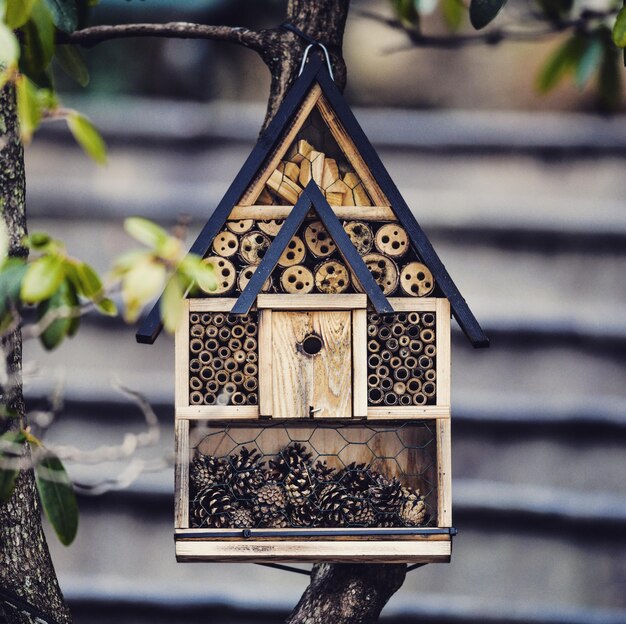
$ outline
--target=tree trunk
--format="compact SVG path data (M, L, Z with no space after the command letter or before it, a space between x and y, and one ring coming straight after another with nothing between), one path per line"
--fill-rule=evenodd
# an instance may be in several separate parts
M406 572L406 565L330 564L319 564L314 567L310 584L288 620L288 624L369 624L378 621L381 610L390 598L402 585ZM346 81L346 69L342 52L343 36L350 0L289 0L286 20L310 37L326 46L330 56L336 85L343 91ZM266 119L264 127L269 123L299 72L303 54L309 42L291 32L280 28L266 31L262 57L270 69L272 80Z
M60 590L42 527L39 500L36 492L33 469L21 470L11 499L6 504L0 504L0 588L13 593L63 624L71 622L71 617ZM26 233L24 157L17 125L14 90L8 87L0 92L0 210L10 238L10 256L27 256L27 251L21 243ZM0 434L25 425L25 408L22 390L21 370L22 366L22 344L21 333L19 328L1 341L2 355L5 359L8 379L0 388L0 404L18 415L19 419L0 419ZM16 611L6 609L6 619L9 624L16 624L28 621ZM29 456L29 450L26 444L23 453Z

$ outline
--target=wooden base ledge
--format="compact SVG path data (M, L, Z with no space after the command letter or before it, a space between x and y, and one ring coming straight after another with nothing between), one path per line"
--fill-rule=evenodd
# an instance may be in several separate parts
M280 541L274 542L249 540L234 542L183 540L176 539L176 559L180 562L208 561L223 562L263 562L270 561L295 562L366 562L389 563L420 563L449 562L451 555L451 541L426 541L422 542L396 541L377 542L373 541L342 541L341 543L320 541Z

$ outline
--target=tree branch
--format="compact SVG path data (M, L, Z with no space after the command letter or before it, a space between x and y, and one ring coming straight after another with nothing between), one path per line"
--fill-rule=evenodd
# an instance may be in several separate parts
M171 22L162 24L138 24L104 25L95 26L76 31L70 34L59 33L58 38L59 43L77 44L88 47L94 46L99 43L115 39L139 37L155 37L214 40L235 43L257 51L262 49L262 38L260 32L241 27L219 26L198 24L185 22Z

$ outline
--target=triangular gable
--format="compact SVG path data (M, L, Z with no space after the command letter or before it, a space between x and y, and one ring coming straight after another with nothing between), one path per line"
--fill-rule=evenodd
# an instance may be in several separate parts
M286 136L296 135L298 126L317 103L336 140L342 142L357 173L364 182L376 203L391 207L423 262L429 267L442 292L450 302L452 313L474 347L487 347L489 341L409 208L404 200L329 74L321 58L313 56L285 98L279 109L211 217L192 246L190 252L204 257L234 207L244 198L249 202L254 201L256 190L260 193L265 182L262 178L263 173L273 169L267 165L280 162L283 147L287 148ZM162 329L159 300L154 306L136 333L138 342L152 344Z
M311 180L300 196L296 204L285 221L269 249L231 310L231 314L247 314L252 306L263 285L274 269L285 249L311 208L315 210L345 261L352 270L363 290L367 295L376 311L380 314L392 313L393 309L376 282L315 182Z

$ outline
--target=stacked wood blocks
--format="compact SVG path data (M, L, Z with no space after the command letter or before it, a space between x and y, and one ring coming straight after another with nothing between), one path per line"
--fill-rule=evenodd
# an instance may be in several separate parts
M436 314L432 312L412 312L386 315L368 314L368 405L404 406L415 405L419 406L436 404L436 359L435 332Z
M189 405L258 405L258 316L255 312L245 316L238 316L221 313L192 313L189 317L190 350L189 365Z

